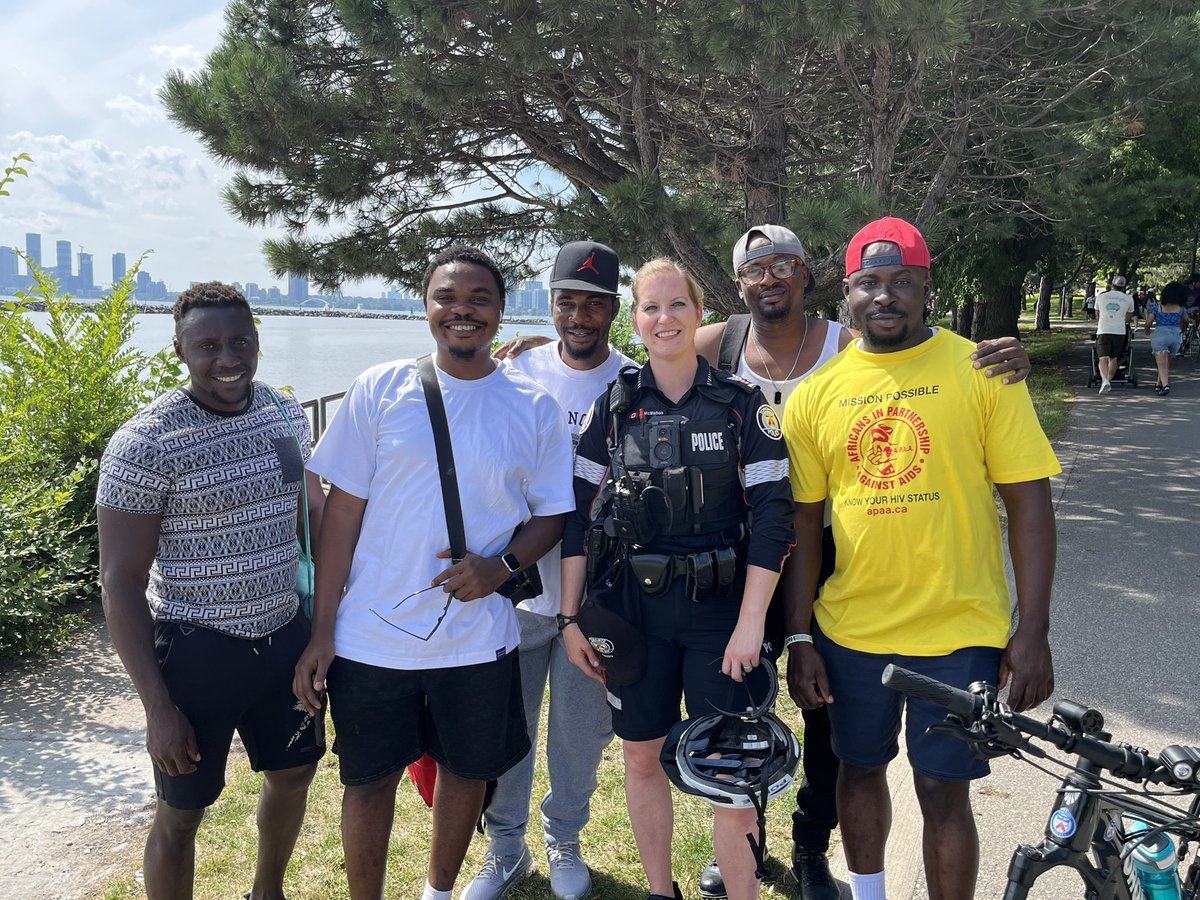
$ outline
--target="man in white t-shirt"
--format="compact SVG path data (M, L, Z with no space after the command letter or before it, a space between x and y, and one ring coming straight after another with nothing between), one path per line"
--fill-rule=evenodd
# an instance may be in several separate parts
M569 658L561 629L578 627L560 618L560 559L557 547L538 562L545 593L518 606L517 618L521 628L520 660L525 712L535 746L540 710L548 684L547 768L551 785L540 805L552 894L559 900L580 900L591 892L591 877L579 849L580 833L588 821L599 761L612 736L611 717L601 681L589 679ZM624 365L636 365L608 343L612 322L619 311L617 254L610 247L589 240L563 245L556 258L550 281L553 320L560 339L509 358L507 366L528 376L553 395L575 441L584 417ZM480 871L464 891L460 900L497 900L533 872L534 862L524 839L530 815L535 756L533 752L502 777L484 816L489 845Z
M430 862L422 900L448 900L482 809L486 785L516 765L530 750L517 661L520 630L511 603L495 591L515 572L541 558L560 538L564 513L573 508L571 440L559 406L545 390L512 368L501 368L488 352L504 310L504 278L493 261L479 250L456 245L432 259L422 283L426 315L438 348L434 358L453 450L467 550L463 560L452 560L432 428L416 361L402 360L371 368L356 379L307 465L332 484L319 545L312 638L296 667L294 691L308 709L319 710L328 685L343 785L342 832L351 900L378 900L382 895L397 784L408 765L428 753L437 763Z
M1123 291L1127 279L1118 275L1111 279L1110 289L1096 296L1097 329L1096 337L1099 371L1102 381L1098 393L1103 394L1111 391L1111 382L1117 371L1120 356L1127 338L1127 327L1134 314L1134 302L1132 297Z

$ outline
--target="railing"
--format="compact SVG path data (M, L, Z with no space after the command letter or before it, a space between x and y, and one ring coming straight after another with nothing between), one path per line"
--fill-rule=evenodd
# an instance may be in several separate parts
M309 417L313 443L315 444L320 438L328 424L328 408L330 404L343 398L346 391L322 396L316 399L301 402L301 406Z

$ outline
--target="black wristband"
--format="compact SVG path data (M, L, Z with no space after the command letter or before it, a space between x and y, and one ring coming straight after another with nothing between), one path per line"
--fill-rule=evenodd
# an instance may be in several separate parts
M568 625L577 623L578 615L565 616L560 613L555 615L560 634Z

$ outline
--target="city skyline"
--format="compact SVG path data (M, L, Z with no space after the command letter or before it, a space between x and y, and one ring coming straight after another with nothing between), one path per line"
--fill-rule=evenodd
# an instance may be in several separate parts
M25 232L40 233L50 241L64 238L102 262L98 271L103 284L111 253L124 253L131 262L149 251L145 265L174 292L202 280L278 285L286 291L287 277L271 274L260 249L264 240L283 235L283 229L248 227L226 210L220 195L234 173L209 157L197 139L170 123L156 94L168 71L196 72L219 43L227 0L196 0L186 5L133 0L117 5L95 3L90 0L12 0L4 13L5 54L0 64L0 164L7 166L15 155L27 152L33 161L20 163L29 173L8 186L9 196L0 196L0 245L22 248ZM379 278L342 284L343 295L378 298L394 286Z
M195 72L219 42L226 2L198 0L186 5L133 0L118 5L96 4L87 0L16 0L4 9L5 56L0 61L0 160L6 167L16 154L29 153L33 162L20 163L29 173L8 186L9 196L0 198L0 244L23 249L25 232L43 234L43 251L53 253L55 239L69 240L103 262L97 272L103 284L112 252L123 252L131 262L150 250L145 266L174 290L209 279L286 286L286 279L272 275L261 253L262 241L283 231L245 226L223 207L221 192L233 174L208 156L197 140L170 123L156 94L165 74L174 68ZM389 286L382 280L345 283L343 293L377 297Z
M0 298L33 288L31 264L58 280L60 290L83 299L95 299L102 296L128 272L127 254L121 250L111 253L111 281L95 281L95 253L86 252L81 245L77 250L68 239L54 239L53 265L42 248L50 246L41 233L25 232L23 248L0 244ZM420 302L412 293L394 286L385 288L376 295L355 294L325 295L313 292L307 278L288 275L285 291L278 285L260 285L256 282L229 281L252 301L275 305L301 306L310 301L325 303L331 300L347 300L341 306L353 305L360 300L395 301L381 305L387 309ZM521 282L510 282L507 287L507 310L510 315L549 315L549 288L542 282L535 279ZM188 285L169 286L162 280L154 280L145 260L135 278L136 300L159 301L172 299ZM189 279L189 286L201 279Z

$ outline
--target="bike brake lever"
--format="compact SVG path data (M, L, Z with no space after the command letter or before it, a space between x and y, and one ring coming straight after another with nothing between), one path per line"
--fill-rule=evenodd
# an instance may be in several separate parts
M994 744L991 738L985 737L965 727L948 717L943 723L931 726L927 729L926 734L944 734L952 736L967 743L975 757L986 760L1014 753L1014 749Z

